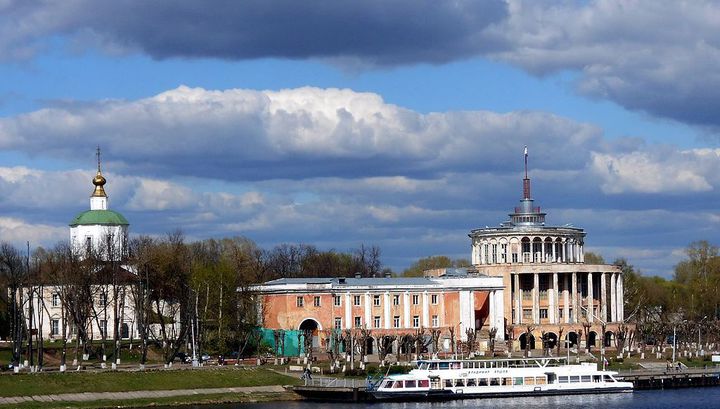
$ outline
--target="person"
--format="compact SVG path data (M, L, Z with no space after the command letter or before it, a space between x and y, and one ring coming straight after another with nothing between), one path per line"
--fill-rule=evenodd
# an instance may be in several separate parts
M303 372L302 380L303 379L311 380L312 379L311 372L309 368L305 368Z

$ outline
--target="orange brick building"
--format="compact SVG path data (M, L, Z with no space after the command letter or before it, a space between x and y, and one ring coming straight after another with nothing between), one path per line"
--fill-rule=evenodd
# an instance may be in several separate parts
M260 295L260 316L264 329L305 330L321 331L332 329L339 330L365 328L372 330L374 335L383 334L401 334L421 328L443 329L444 338L449 328L454 328L459 339L464 340L466 329L497 328L497 338L503 340L505 332L505 320L503 312L504 290L501 277L491 277L461 270L450 270L438 277L334 278L284 278L270 281L256 287Z

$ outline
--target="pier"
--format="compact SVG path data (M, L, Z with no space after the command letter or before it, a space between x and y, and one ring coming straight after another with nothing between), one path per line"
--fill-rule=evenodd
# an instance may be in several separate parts
M636 370L619 372L619 376L625 380L632 382L636 390L657 389L666 389L692 387L715 386L720 385L720 368L713 367L711 368L685 368L678 370L673 368L666 370Z

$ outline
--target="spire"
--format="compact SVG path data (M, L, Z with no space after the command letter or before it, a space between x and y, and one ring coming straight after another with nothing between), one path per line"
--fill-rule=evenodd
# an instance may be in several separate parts
M530 191L530 180L528 177L528 151L527 144L524 149L525 174L525 178L523 180L523 199L526 200L531 198Z
M91 196L94 197L107 197L106 193L103 186L106 184L106 180L103 176L101 172L101 161L100 159L101 155L100 151L100 147L98 146L96 151L97 163L97 173L92 182L95 188Z

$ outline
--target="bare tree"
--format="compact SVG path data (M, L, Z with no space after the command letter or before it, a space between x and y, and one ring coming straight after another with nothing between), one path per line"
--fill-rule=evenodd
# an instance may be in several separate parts
M436 358L440 348L439 347L439 341L442 331L439 329L431 329L430 332L431 341L433 350L434 357Z
M465 332L466 340L463 344L463 346L466 351L468 355L472 353L476 350L477 340L477 332L472 328L467 328Z
M564 330L563 326L562 328L561 326L558 331L557 353L557 356L560 356L561 347L562 343L562 337ZM567 348L569 348L568 344L564 346Z
M526 358L530 356L530 352L532 345L530 344L532 344L531 340L533 339L533 335L532 332L534 331L535 327L527 324L525 333L526 335L526 340L525 344L524 357Z
M495 350L496 338L498 330L497 327L491 327L489 330L489 349L492 357L496 357Z
M4 242L0 244L0 272L7 283L10 296L9 302L11 310L11 328L12 350L12 363L14 368L18 368L20 363L22 347L23 336L25 325L25 319L22 306L23 302L22 289L27 283L27 270L22 256L19 250L10 244Z

